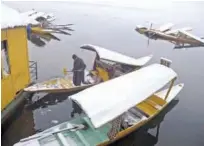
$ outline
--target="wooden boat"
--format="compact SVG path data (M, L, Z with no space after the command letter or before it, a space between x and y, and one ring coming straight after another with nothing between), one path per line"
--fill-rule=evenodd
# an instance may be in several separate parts
M106 49L102 47L90 44L85 44L81 46L81 49L83 49L91 51L96 53L96 56L94 64L93 69L97 71L99 75L103 80L104 81L106 81L110 79L115 77L115 75L116 74L117 74L116 76L119 76L125 74L134 70L140 69L142 67L147 63L150 61L153 56L154 55L150 55L136 59L132 57L122 54L121 53ZM110 69L114 69L116 73L112 73L111 73Z
M47 43L51 41L51 40L55 40L60 41L60 39L54 35L50 33L45 34L39 33L41 34L35 33L32 32L31 34L28 34L28 40L35 45L39 47L44 47L46 44Z
M154 64L149 66L108 81L84 90L71 96L70 99L81 107L84 112L84 114L74 118L71 121L65 122L42 132L21 140L13 146L48 146L56 146L60 145L67 146L94 146L96 145L101 146L109 144L124 137L149 122L165 108L176 96L182 89L184 85L183 84L173 85L177 77L177 75L172 69L162 65ZM170 84L169 88L165 89L161 89L168 84Z
M33 43L39 47L43 47L45 44L44 40L46 41L50 41L50 39L59 40L57 41L61 40L52 34L54 33L57 33L66 35L70 35L72 34L67 31L72 31L74 30L69 27L73 24L57 25L56 24L52 22L55 20L55 16L51 13L41 12L39 12L35 10L33 10L29 11L20 13L22 20L27 26L27 32L28 40L29 40Z
M39 27L32 27L31 29L32 33L43 34L60 33L59 34L71 35L71 34L67 32L60 29L45 28Z
M144 66L147 62L149 62L152 57L152 55L150 55L136 59L134 58L123 54L115 51L106 49L102 47L90 44L85 44L81 46L81 49L83 49L96 52L97 55L101 61L107 61L109 62L122 64L131 66L138 67Z
M42 92L53 93L60 92L58 93L63 92L72 92L81 90L89 87L95 84L84 84L80 86L75 86L72 81L72 77L71 76L67 76L65 77L60 77L52 78L48 80L38 83L35 84L26 88L24 88L24 91L29 92ZM85 78L86 76L89 72L87 71L85 71Z
M116 141L114 145L121 146L155 146L158 142L159 140L160 130L162 122L164 122L165 116L179 103L179 99L176 99L171 102L154 118L146 124L134 132L133 132L127 136L127 138L120 139L119 141ZM153 134L151 131L153 131L150 129L154 129L154 130Z
M129 69L128 72L133 70L138 69L147 63L152 57L152 55L151 55L137 59L132 58L128 56L103 48L97 46L89 45L83 45L82 48L87 49L91 47L97 54L99 56L98 65L96 69L99 74L97 75L104 81L106 81L112 78L109 74L109 72L107 69L111 67L117 63L117 64L124 65L129 65ZM78 91L89 87L95 84L94 83L86 85L85 84L81 86L75 86L72 81L72 72L70 72L67 76L64 72L65 76L66 77L60 78L55 78L42 82L33 85L24 89L24 91L31 92L50 92L48 93L57 92L67 92ZM85 81L88 77L89 71L85 71ZM121 75L127 73L127 71L123 70ZM111 56L113 56L112 60ZM65 72L67 71L62 71Z

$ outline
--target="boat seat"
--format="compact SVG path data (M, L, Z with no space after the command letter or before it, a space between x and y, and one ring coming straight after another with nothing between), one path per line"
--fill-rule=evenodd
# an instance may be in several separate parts
M150 116L144 112L136 107L134 107L132 108L128 111L136 115L137 116L141 117L140 118L144 117L148 118Z
M165 105L166 103L166 101L155 95L153 95L147 99L150 100L161 106Z
M131 109L131 112L136 115L140 117L140 119L147 119L149 116L135 107Z
M148 99L146 100L145 101L145 102L156 108L158 110L159 110L163 107L162 106L156 103L156 102L149 99Z
M146 100L142 102L138 104L137 103L137 108L141 110L139 111L142 111L148 115L151 116L155 114L157 111L158 113L158 108L157 108L148 102L146 102Z
M132 109L128 110L129 111L125 113L125 117L123 122L125 122L123 124L127 126L131 126L141 121L142 120L147 119L146 115L143 114L135 108L130 108Z

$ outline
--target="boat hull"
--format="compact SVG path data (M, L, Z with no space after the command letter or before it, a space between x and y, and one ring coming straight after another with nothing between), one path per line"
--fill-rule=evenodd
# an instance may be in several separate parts
M163 111L164 108L167 107L172 100L175 99L176 95L181 91L184 85L182 84L178 84L180 85L173 86L173 88L172 88L170 93L167 99L166 98L166 103L163 104L162 108L149 117L148 119L144 120L143 120L135 125L132 126L118 133L114 139L106 141L97 145L98 146L104 146L114 143L114 142L123 138L135 131L152 120L154 118L162 111ZM155 94L157 96L163 100L157 101L160 102L165 99L165 96L168 91L169 90L164 90L160 92ZM136 107L138 108L138 104Z
M39 141L44 135L46 133L51 130L52 131L57 131L57 129L61 129L58 127L65 127L61 125L80 124L78 125L86 123L88 125L88 129L84 130L78 130L71 132L59 132L59 135L65 139L69 139L68 145L70 145L70 139L75 142L71 144L80 145L87 145L91 146L94 145L103 146L108 145L128 135L141 127L145 125L156 117L159 113L163 111L166 106L169 105L170 102L175 99L176 95L180 92L183 87L183 84L178 84L180 85L173 86L170 93L168 97L165 101L166 94L169 90L163 90L151 96L144 101L140 103L136 106L136 108L141 110L149 116L148 118L144 119L143 118L138 122L132 126L121 131L111 140L108 138L107 134L110 130L113 124L109 123L108 123L99 128L95 129L90 121L90 119L86 116L81 118L77 117L69 121L48 129L41 133L39 133L30 137L26 140L27 141L22 140L14 146L20 146L28 144L28 145L33 144L37 146L40 146ZM152 106L157 104L161 106L162 107L157 109L159 110L150 111L150 101L154 101L151 104ZM73 137L78 138L76 137L80 138L78 140L74 139L72 139ZM63 135L67 135L65 137L61 136ZM40 135L42 136L38 138L39 134ZM66 141L64 141L65 143L66 145ZM48 134L51 135L53 134Z

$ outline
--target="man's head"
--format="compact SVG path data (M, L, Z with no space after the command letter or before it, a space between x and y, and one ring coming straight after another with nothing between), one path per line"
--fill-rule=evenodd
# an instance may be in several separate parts
M73 54L72 57L74 60L77 58L77 55Z

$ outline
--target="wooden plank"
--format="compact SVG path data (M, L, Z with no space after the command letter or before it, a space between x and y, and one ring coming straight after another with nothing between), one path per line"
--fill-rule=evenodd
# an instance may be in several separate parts
M70 88L74 87L72 83L71 82L71 81L63 79L60 79L61 85L65 88Z
M155 114L158 110L154 107L145 102L142 102L138 104L137 107L137 108L141 110L150 116Z
M158 110L162 107L153 101L148 99L146 100L145 101L145 102L153 107Z
M151 105L155 107L159 105L153 101L149 99L147 99L144 101Z
M162 99L155 95L153 95L147 99L150 100L156 103L161 106L162 106L167 103L166 102L166 101Z
M59 89L61 88L56 89L58 88L54 89L41 89L33 91L26 90L25 92L29 92L33 93L38 92L38 93L42 92L53 93L65 93L79 91L90 87L96 85L94 84L88 84L90 85L78 86L69 88Z

